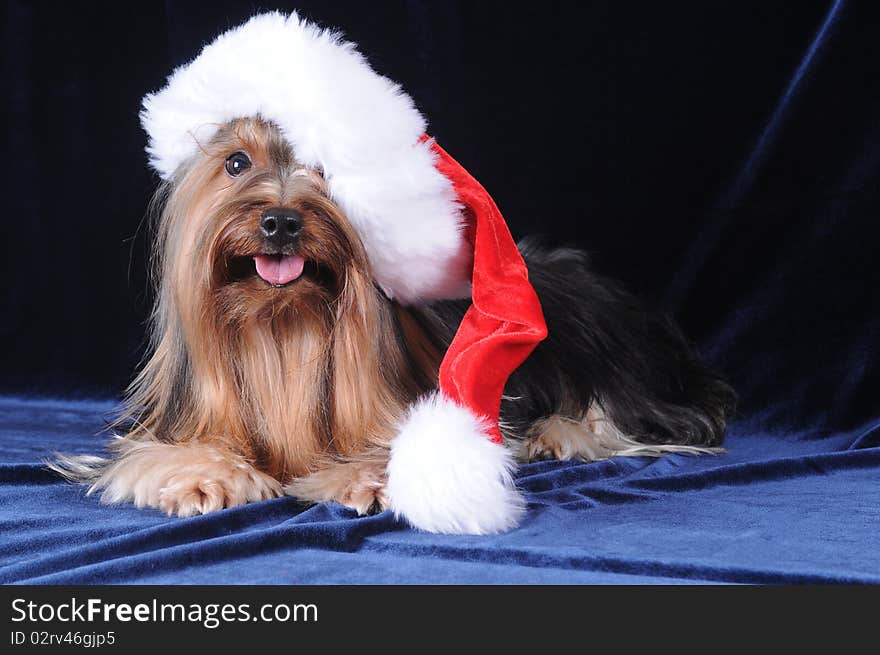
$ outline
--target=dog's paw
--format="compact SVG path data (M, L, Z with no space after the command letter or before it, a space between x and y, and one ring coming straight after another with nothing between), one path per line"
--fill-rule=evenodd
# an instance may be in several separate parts
M525 441L523 445L524 457L527 461L537 461L554 459L559 460L567 460L580 457L580 445L577 440L579 435L572 435L571 431L559 430L548 430Z
M550 416L535 424L531 431L531 436L520 444L518 456L525 461L534 461L547 459L568 460L575 459L587 462L592 462L619 456L659 457L671 453L678 453L694 455L723 453L723 449L707 447L675 444L645 444L625 435L597 411L591 410L587 417L580 421L560 416Z
M532 426L531 436L521 444L520 457L528 461L535 461L551 459L562 460L579 460L590 462L609 458L619 454L626 454L627 450L638 444L623 437L621 433L605 421L604 417L596 418L593 411L585 418L579 421L561 416L550 416Z
M360 516L389 509L390 503L386 490L387 475L386 471L387 461L380 459L334 463L307 476L295 479L285 487L285 492L299 499L315 503L333 501L355 509Z
M160 509L170 515L191 516L282 495L281 485L273 478L259 471L246 458L227 450L200 443L162 443L150 441L140 442L120 438L115 445L117 456L99 466L91 475L92 484L89 493L101 490L101 501L110 504L132 502L138 507L151 507Z
M277 481L246 463L223 459L216 461L198 463L172 474L158 490L158 508L167 514L187 517L241 505L251 502L270 499L282 495L281 485Z

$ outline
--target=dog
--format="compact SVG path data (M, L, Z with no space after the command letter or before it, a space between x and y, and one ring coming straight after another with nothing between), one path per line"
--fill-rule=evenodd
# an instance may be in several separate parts
M145 96L141 116L151 165L163 180L152 203L155 297L147 358L126 394L109 457L58 457L50 466L70 479L87 483L107 502L129 502L186 517L287 494L311 503L337 501L363 514L388 508L415 527L435 532L488 534L516 526L526 506L512 476L516 462L547 458L595 460L612 456L718 452L736 398L730 386L704 365L672 322L647 311L617 284L591 271L585 253L524 242L517 248L497 207L486 190L427 134L427 122L400 87L374 71L354 45L294 14L263 13L217 37L190 63L176 69L163 89Z
M108 503L130 502L185 517L288 494L312 503L336 501L364 514L390 508L385 476L396 428L409 405L437 387L438 367L468 307L468 301L435 301L406 306L388 298L375 283L364 245L342 208L331 199L321 169L304 165L276 125L258 117L226 122L194 158L158 190L153 205L155 302L148 358L130 387L109 458L58 456L51 467L73 481L86 482ZM592 461L616 456L719 452L736 394L721 376L702 363L673 322L649 311L618 284L591 271L586 254L575 249L548 249L526 240L518 245L547 320L549 336L508 379L501 407L501 428L505 442L522 462L548 458Z

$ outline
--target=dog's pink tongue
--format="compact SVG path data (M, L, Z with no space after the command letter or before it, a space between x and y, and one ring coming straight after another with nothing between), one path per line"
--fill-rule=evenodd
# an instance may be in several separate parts
M263 279L271 284L278 285L286 284L298 278L303 272L305 261L301 256L295 255L289 255L285 256L277 255L258 255L254 257L257 273Z

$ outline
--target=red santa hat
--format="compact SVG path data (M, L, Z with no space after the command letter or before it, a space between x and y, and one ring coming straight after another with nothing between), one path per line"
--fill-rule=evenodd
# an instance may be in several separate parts
M167 180L228 120L259 116L276 124L303 164L322 168L331 198L345 211L365 246L377 284L387 296L405 304L470 295L472 302L441 365L439 390L411 406L392 443L387 490L393 510L416 527L435 532L483 534L506 530L517 524L524 505L512 479L514 460L503 444L498 424L501 395L508 377L547 334L542 311L523 262L499 210L485 189L434 141L425 135L426 121L398 85L375 72L350 43L293 15L267 12L219 36L191 62L175 70L162 90L144 97L141 121L149 136L150 165Z

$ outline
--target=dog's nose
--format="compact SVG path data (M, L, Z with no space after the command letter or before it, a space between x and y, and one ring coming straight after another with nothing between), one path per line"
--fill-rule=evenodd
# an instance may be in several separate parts
M302 228L302 214L294 209L273 207L265 210L261 215L260 222L260 228L263 235L269 242L277 247L281 248L294 242Z

